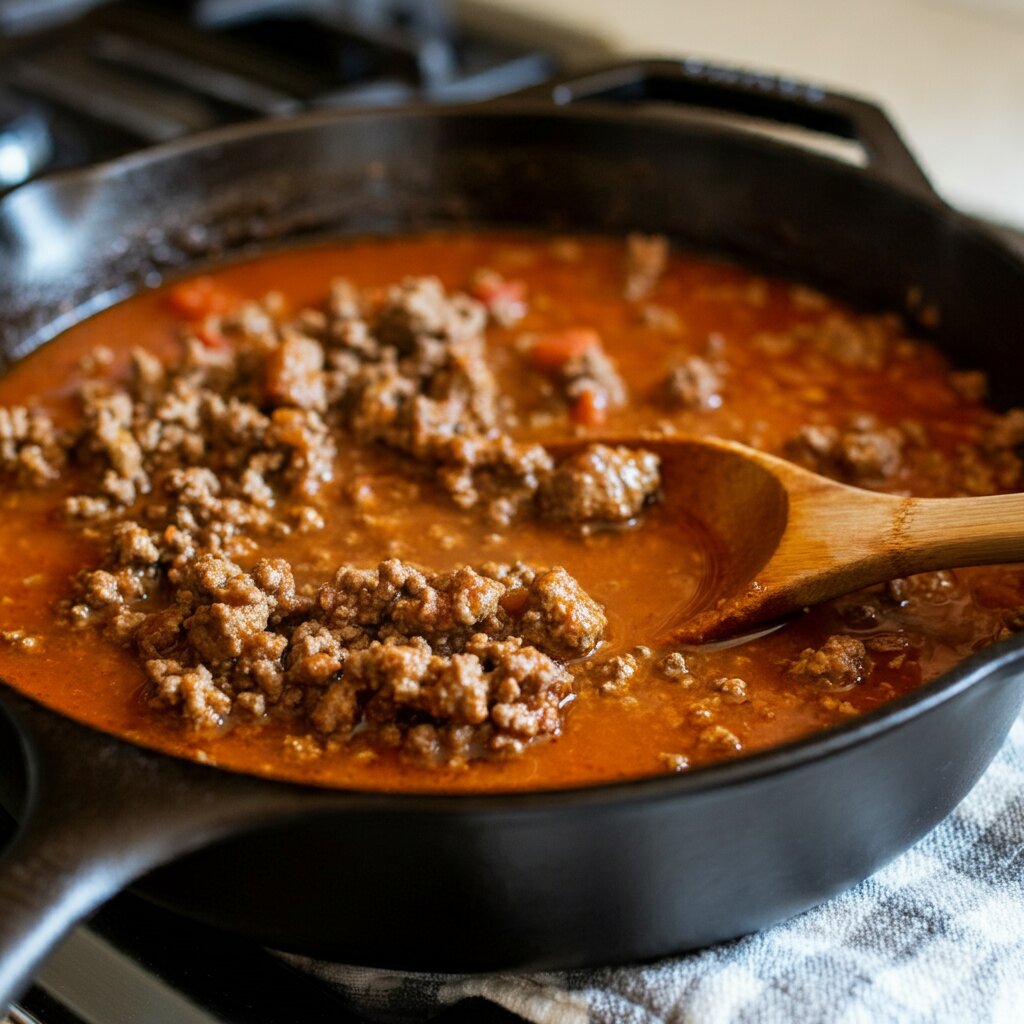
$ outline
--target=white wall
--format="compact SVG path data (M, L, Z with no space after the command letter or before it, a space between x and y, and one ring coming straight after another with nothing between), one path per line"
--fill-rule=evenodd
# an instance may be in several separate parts
M622 51L663 55L686 54L796 75L872 98L887 108L942 193L957 206L1024 227L1024 0L487 0L497 7L507 7L594 30Z

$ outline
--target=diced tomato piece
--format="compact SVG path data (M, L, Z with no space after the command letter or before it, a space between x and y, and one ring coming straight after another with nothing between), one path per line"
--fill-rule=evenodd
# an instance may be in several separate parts
M213 349L222 349L228 347L228 342L224 335L214 326L208 323L201 323L195 329L195 333L199 340L206 348Z
M528 352L529 359L535 367L548 371L558 370L571 360L601 346L600 335L593 328L575 327L538 334Z
M591 389L582 392L575 401L570 412L572 420L577 424L588 427L602 426L607 420L608 411L607 406L607 397L604 393Z
M229 289L219 284L209 277L203 276L184 281L170 289L167 295L168 306L178 315L188 320L198 321L212 315L223 315L241 304L241 297Z
M525 281L517 279L506 279L495 273L479 273L474 277L470 287L471 294L490 308L500 304L511 303L525 303L527 288Z

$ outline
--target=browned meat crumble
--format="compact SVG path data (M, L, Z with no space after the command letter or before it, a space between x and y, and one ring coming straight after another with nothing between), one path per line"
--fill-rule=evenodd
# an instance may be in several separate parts
M786 445L785 456L815 472L862 486L881 483L897 474L901 467L906 438L897 428L881 428L870 416L858 416L842 430L829 426L810 425L801 429Z
M347 739L357 727L382 745L449 762L491 752L519 752L528 741L560 731L563 706L573 697L572 677L560 659L585 656L598 644L607 624L603 612L562 568L539 573L524 566L488 565L477 571L466 566L434 576L394 559L367 571L344 566L310 598L297 595L290 567L284 560L261 560L249 573L224 558L205 554L177 574L171 607L139 617L129 634L152 683L154 703L177 708L197 726L219 727L234 710L259 718L274 711L309 722L320 736Z
M456 503L506 525L522 514L585 526L630 522L660 490L658 459L648 452L593 446L557 464L541 445L517 442L502 430L496 384L485 359L485 305L466 295L448 294L434 278L416 278L392 286L377 301L339 280L325 306L287 318L276 295L188 330L182 358L168 366L145 351L135 350L126 382L91 377L81 386L81 422L64 436L41 411L0 409L0 470L26 483L52 483L67 462L84 471L89 489L64 501L68 517L106 527L109 544L101 567L80 573L66 614L80 627L94 627L137 654L145 669L152 704L173 709L196 728L219 728L233 718L283 717L329 741L355 736L429 762L452 763L483 755L518 753L529 741L558 734L574 683L565 663L587 657L605 636L606 615L564 568L492 564L433 573L393 558L371 570L343 564L330 579L298 591L289 562L270 558L243 569L250 538L322 529L323 513L310 503L333 476L338 444L382 444L435 467L435 477ZM615 390L599 351L565 372L569 389L586 375ZM479 287L501 290L503 279L485 275Z
M64 456L58 434L49 416L42 410L20 406L7 408L0 407L0 474L8 476L23 484L42 484L56 479L59 475Z
M666 392L670 402L683 408L702 410L717 408L722 402L722 377L718 370L706 359L695 355L686 359L671 370L666 381Z
M645 505L656 493L660 484L659 459L651 453L622 447L612 448L602 445L592 445L577 454L563 460L545 481L539 492L540 507L547 517L585 523L627 521L637 516Z
M831 636L819 649L807 648L787 667L788 674L794 679L802 682L815 684L823 689L835 691L849 689L864 679L869 669L869 661L864 643L856 638L839 634Z
M666 269L669 255L669 241L664 235L648 235L634 233L627 236L626 245L625 278L624 294L627 299L632 300L642 299L650 293Z

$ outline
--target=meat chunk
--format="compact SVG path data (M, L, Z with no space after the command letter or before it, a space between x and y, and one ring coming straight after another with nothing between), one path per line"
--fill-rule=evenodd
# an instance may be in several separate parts
M655 286L667 267L669 248L668 239L662 235L648 235L634 233L627 236L626 245L625 276L624 296L631 301L646 297Z
M265 387L268 401L275 405L288 405L321 411L326 407L326 394L324 373L324 353L322 347L316 340L297 333L289 333L267 358L265 366Z
M216 602L199 607L185 623L190 641L200 657L215 665L226 659L240 656L250 642L267 627L269 616L269 604L262 594L257 598L254 594L251 600L242 600L243 589L239 588L238 603Z
M829 312L819 323L805 329L812 347L844 367L878 370L884 363L890 343L890 332L884 319L877 317L865 317L853 318L841 312Z
M288 675L290 681L313 685L323 685L341 669L347 657L348 651L342 644L337 635L316 619L301 623L292 635L288 659Z
M861 416L852 419L842 431L834 427L812 425L804 427L786 443L783 450L786 457L816 472L844 481L867 486L879 484L896 476L901 470L905 440L900 430L890 427L882 427L871 417Z
M427 574L413 566L393 558L370 570L361 570L346 566L337 571L333 583L320 587L318 603L328 625L346 635L403 640L413 636L427 639L440 650L454 651L460 648L470 636L482 630L496 632L502 628L499 621L500 601L505 592L503 584L465 567L434 575Z
M452 341L481 335L487 316L483 306L468 296L457 294L449 297L440 281L433 277L410 278L388 289L385 301L376 318L375 334L383 344L393 346L402 354L411 353L420 341L431 338Z
M155 702L169 706L181 706L186 719L197 729L215 728L222 725L231 705L231 699L215 685L211 673L203 666L188 668L174 660L155 659L145 662L146 671L154 686L152 698Z
M988 452L997 452L1003 450L1019 448L1024 446L1024 409L1014 408L1002 415L997 417L986 432L983 439L983 448Z
M333 480L333 461L336 449L331 434L322 418L312 409L280 408L273 412L267 442L269 447L279 449L284 455L282 476L290 483L297 494L308 499L317 494L323 485Z
M649 451L592 444L582 451L561 461L540 487L538 498L541 514L550 519L577 522L624 522L635 518L660 487L660 459Z
M489 566L480 571L465 566L441 574L428 574L400 560L390 560L371 570L342 567L331 584L321 586L317 602L327 626L345 636L402 641L411 637L425 638L438 652L453 653L460 651L470 637L479 633L497 638L518 636L553 657L581 657L595 646L607 625L602 610L563 568L540 572Z
M457 504L464 508L484 507L489 520L500 525L506 525L512 521L522 507L532 502L542 484L550 475L554 462L543 446L512 441L508 435L502 434L496 437L468 436L453 437L442 451L439 478Z
M870 669L870 664L864 643L856 638L837 634L832 636L819 648L807 648L786 667L787 674L795 680L813 685L829 691L839 691L849 689L863 681Z
M523 615L513 631L527 643L554 657L565 660L583 657L593 650L604 634L608 622L601 606L591 598L564 568L556 567L541 574L529 585Z
M156 538L147 530L134 521L124 521L115 526L112 536L112 543L117 563L124 567L147 567L155 565L160 560L160 551Z
M58 433L49 415L41 409L15 406L10 408L0 407L0 474L9 474L22 483L39 485L51 482L59 477L64 461L64 453L60 445Z
M686 409L703 410L716 408L721 405L722 378L720 374L710 362L699 356L694 355L686 359L671 370L666 381L666 393L670 403Z
M292 567L287 560L281 558L261 559L250 572L250 577L258 588L268 597L272 611L272 621L279 621L284 618L295 614L308 612L312 605L312 599L297 594Z
M560 706L570 692L571 675L548 657L514 639L496 642L480 634L471 638L463 652L446 658L435 655L422 639L406 644L376 642L348 655L343 680L329 688L312 716L320 732L329 733L352 731L363 707L367 729L394 732L401 747L418 761L465 761L482 747L497 752L519 752L526 743L561 730Z

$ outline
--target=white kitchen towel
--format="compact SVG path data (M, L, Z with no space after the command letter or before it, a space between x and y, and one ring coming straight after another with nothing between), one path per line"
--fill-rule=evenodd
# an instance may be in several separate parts
M852 890L767 931L697 952L645 965L550 973L461 976L400 973L353 967L289 956L288 962L328 983L358 1015L380 1022L422 1021L471 996L489 1000L536 1024L932 1024L1022 1024L1024 1014L1024 716L1017 721L1004 748L973 791L947 820L895 861Z

